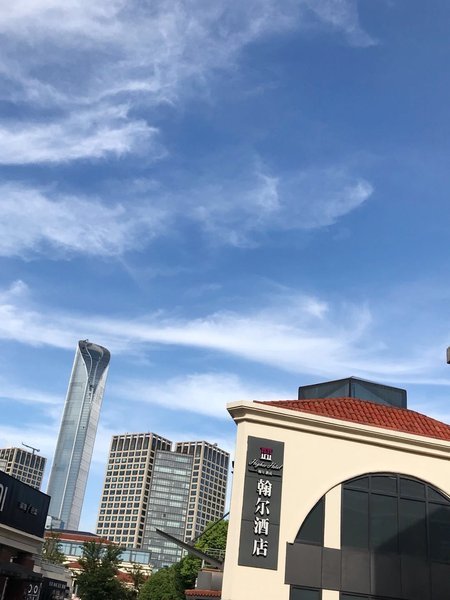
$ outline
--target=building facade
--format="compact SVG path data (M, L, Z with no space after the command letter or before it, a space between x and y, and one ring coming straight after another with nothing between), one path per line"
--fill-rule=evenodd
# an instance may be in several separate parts
M43 542L45 524L49 502L48 496L0 470L0 598L10 600L40 600L43 583L43 575L35 571L35 558L40 554Z
M78 528L97 429L110 358L110 352L105 348L87 340L79 341L72 370L61 424L47 492L51 497L49 515L61 520L65 528L74 530Z
M0 469L23 482L37 489L40 489L46 462L46 458L35 453L27 451L21 448L17 448L13 447L0 449Z
M155 570L168 566L181 559L182 551L180 547L157 534L156 528L166 532L179 539L184 540L187 520L188 504L194 456L181 454L170 451L157 451L150 486L150 500L146 518L143 541L143 547L151 551L153 565Z
M221 600L258 600L262 597L280 600L444 600L450 598L450 426L406 408L347 397L333 397L275 402L236 402L227 407L237 425L237 441L228 538Z
M194 458L191 483L189 493L188 515L186 525L185 540L188 541L197 537L205 528L209 522L218 520L223 517L225 510L226 493L229 464L229 454L214 444L203 441L196 441L192 442L177 442L176 447L176 453L190 455Z
M97 534L120 544L132 544L152 551L152 563L156 569L172 564L181 558L181 549L158 535L155 530L160 529L186 542L198 536L209 522L222 518L224 513L229 463L229 454L215 445L202 441L177 443L173 452L172 442L153 433L114 435L111 444L96 530Z
M114 435L111 442L96 530L97 534L116 543L140 548L142 545L145 521L149 505L150 487L156 453L160 450L170 450L172 442L154 433Z

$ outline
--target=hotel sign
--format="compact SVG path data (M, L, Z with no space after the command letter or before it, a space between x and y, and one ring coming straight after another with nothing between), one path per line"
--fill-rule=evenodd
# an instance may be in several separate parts
M284 449L284 443L282 442L249 436L247 444L247 454L241 527L238 565L247 566L276 570L278 565L278 552Z

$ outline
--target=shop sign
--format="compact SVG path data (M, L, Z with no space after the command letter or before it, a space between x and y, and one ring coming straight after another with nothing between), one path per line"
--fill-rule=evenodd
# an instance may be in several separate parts
M49 578L44 578L43 585L42 595L40 600L65 600L67 597L68 587L65 581L51 579Z
M33 583L27 583L24 598L24 600L39 600L40 596L41 587L41 583L37 583L31 582Z
M49 496L9 475L0 470L0 523L19 530L39 537L43 537L50 498Z
M279 532L284 450L284 443L282 442L249 436L247 444L247 455L241 528L238 565L270 569L277 569L278 559Z

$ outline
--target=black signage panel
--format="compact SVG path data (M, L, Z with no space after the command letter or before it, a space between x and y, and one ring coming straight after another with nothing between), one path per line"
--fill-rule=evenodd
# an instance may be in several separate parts
M41 584L42 583L27 583L24 595L24 600L40 600Z
M49 496L9 475L0 470L0 523L22 531L39 537L43 537L50 498Z
M247 457L244 489L243 508L241 526L238 565L247 566L276 570L278 565L278 553L284 450L284 443L282 442L249 436L247 444Z
M56 580L48 578L44 578L42 586L42 592L41 596L39 600L65 600L68 596L68 587L65 581Z

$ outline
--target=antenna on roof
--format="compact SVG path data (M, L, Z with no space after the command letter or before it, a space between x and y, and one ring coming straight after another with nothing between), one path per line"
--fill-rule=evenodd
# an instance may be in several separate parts
M33 447L22 442L22 444L23 446L28 448L32 450L32 452L33 456L34 456L36 452L40 452L40 449Z

